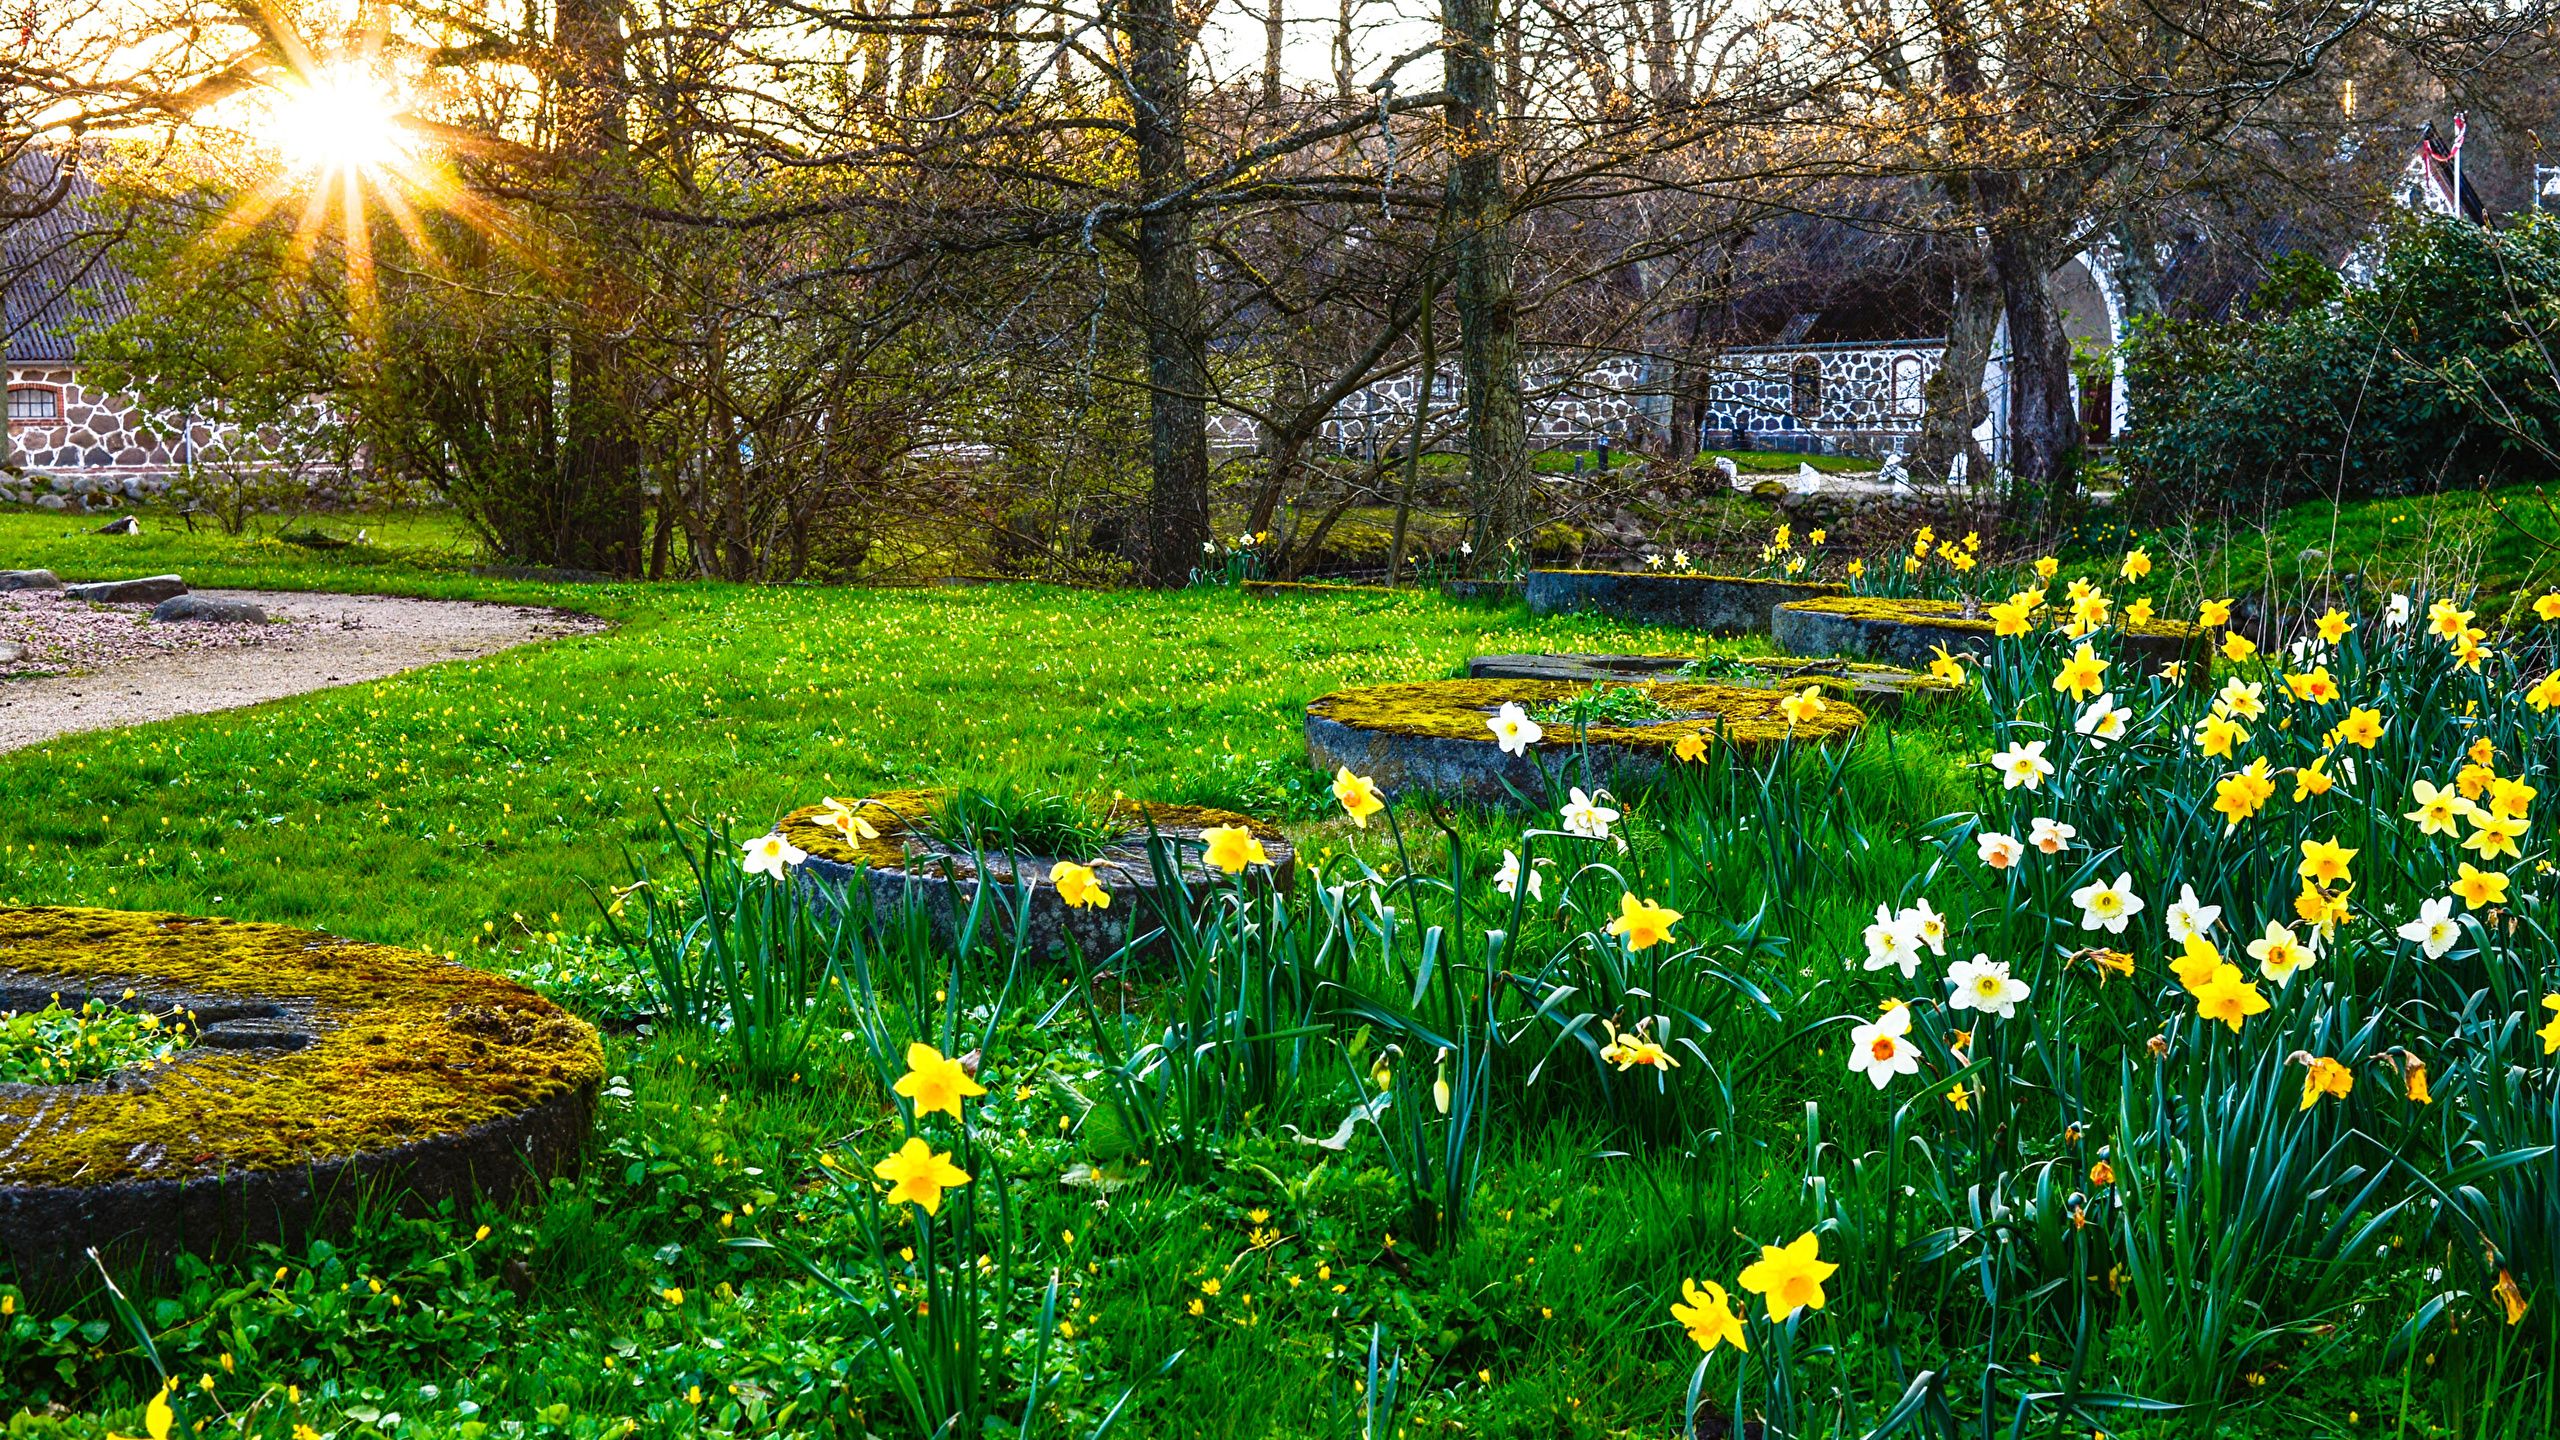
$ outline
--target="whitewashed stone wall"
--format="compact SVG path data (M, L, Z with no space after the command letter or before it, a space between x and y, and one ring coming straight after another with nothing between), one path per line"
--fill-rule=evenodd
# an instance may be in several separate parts
M1882 344L1768 346L1728 351L1719 358L1703 420L1707 445L1791 446L1876 456L1906 450L1918 433L1925 382L1939 365L1944 346L1934 340ZM1529 375L1528 425L1533 446L1577 449L1605 436L1620 444L1653 438L1668 426L1670 405L1662 373L1641 356L1611 356L1573 374L1551 369ZM1384 378L1348 396L1320 432L1327 443L1346 452L1403 445L1412 432L1420 376L1407 373ZM1463 427L1462 384L1455 366L1443 366L1433 385L1430 428L1443 436ZM1210 445L1224 455L1250 451L1259 443L1255 425L1243 416L1223 412L1211 417ZM1814 385L1800 393L1799 371L1809 364Z
M31 475L84 476L124 489L123 481L135 481L144 492L165 488L168 477L186 464L188 440L200 448L217 442L217 427L196 421L191 437L182 418L150 415L135 396L96 389L81 384L74 369L54 363L10 366L8 386L12 392L32 388L52 391L56 416L50 420L9 420L9 434L16 466Z

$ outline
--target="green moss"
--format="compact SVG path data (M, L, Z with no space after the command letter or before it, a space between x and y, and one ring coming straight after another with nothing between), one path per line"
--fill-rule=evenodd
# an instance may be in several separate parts
M1922 624L1945 629L1992 634L1997 626L1987 615L1970 619L1963 614L1963 603L1957 600L1840 595L1820 597L1797 602L1790 608L1863 620ZM2115 627L2129 634L2170 639L2190 639L2202 632L2191 623L2156 618L2134 626L2118 620Z
M0 908L0 970L64 990L137 991L144 1002L176 999L201 1008L234 998L276 1006L312 1041L301 1050L241 1050L198 1044L135 1084L33 1087L0 1096L0 1184L70 1184L130 1180L202 1180L234 1171L287 1168L389 1149L508 1117L600 1082L604 1058L595 1031L518 984L423 954L285 927L163 914L72 908Z
M823 804L804 807L785 815L776 828L794 845L817 858L851 866L942 870L946 858L924 859L935 840L934 817L951 792L942 788L888 792L849 803L854 814L869 822L876 835L851 838L819 818L829 811ZM1265 842L1286 839L1276 828L1247 816L1208 807L1163 804L1117 799L1105 811L1105 822L1116 822L1114 845L1144 845L1148 831L1195 830L1224 825L1243 825ZM1090 855L1039 857L1089 859Z
M1739 748L1773 744L1792 736L1799 743L1832 741L1853 734L1866 718L1857 707L1835 699L1819 714L1791 727L1779 708L1788 691L1684 682L1658 682L1644 685L1668 719L1656 724L1594 724L1585 733L1591 742L1668 750L1686 735L1718 732ZM1310 704L1309 714L1359 729L1495 743L1486 722L1507 700L1533 710L1570 700L1590 688L1577 682L1486 679L1467 679L1370 686L1335 692ZM1540 748L1561 749L1576 743L1576 735L1552 730Z

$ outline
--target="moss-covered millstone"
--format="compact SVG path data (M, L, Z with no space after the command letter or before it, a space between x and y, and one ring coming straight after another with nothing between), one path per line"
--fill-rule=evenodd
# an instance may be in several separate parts
M0 1248L21 1278L38 1284L76 1276L88 1246L140 1261L182 1250L219 1253L246 1241L291 1240L337 1218L360 1200L396 1193L423 1202L480 1195L503 1200L575 1165L591 1122L604 1059L594 1030L519 984L419 953L286 927L165 914L45 907L0 909L0 1010L102 1003L192 1016L193 1041L164 1060L71 1085L0 1084Z
M1960 600L1835 596L1792 602L1778 609L1773 626L1772 637L1780 647L1800 655L1841 655L1912 666L1926 666L1939 646L1955 655L1988 658L1996 642L1996 625L1987 615L1968 617ZM2155 668L2167 663L2206 659L2206 632L2192 624L2154 619L2137 626L2119 626L2121 654Z
M1531 612L1539 615L1586 611L1622 620L1677 626L1719 633L1770 633L1775 608L1795 601L1847 594L1845 587L1836 584L1658 572L1627 572L1565 569L1531 571L1527 578L1524 597Z
M928 789L886 793L861 801L854 811L877 832L876 838L852 839L820 819L825 807L811 806L789 813L776 828L808 856L800 873L838 901L859 883L879 917L890 920L911 904L920 907L937 938L951 944L985 880L996 882L980 920L980 934L1009 942L1015 920L1006 910L1018 876L1035 881L1030 906L1030 940L1034 954L1061 959L1071 941L1093 960L1105 959L1128 941L1133 923L1143 931L1163 919L1174 898L1159 891L1153 847L1161 844L1192 895L1205 893L1214 876L1203 860L1203 832L1213 828L1243 825L1261 842L1270 860L1267 872L1283 890L1294 880L1294 848L1278 829L1247 816L1213 808L1116 801L1106 819L1119 826L1113 838L1094 855L1044 856L995 852L976 854L934 833L933 815L946 792ZM1068 907L1049 878L1051 867L1061 859L1090 866L1112 899L1107 907Z
M1572 700L1593 688L1573 680L1465 679L1370 686L1335 692L1309 704L1305 726L1311 762L1328 774L1343 766L1375 780L1391 796L1420 791L1487 804L1511 803L1515 794L1539 801L1554 784L1641 783L1673 759L1683 737L1700 735L1747 752L1785 744L1825 744L1847 741L1864 724L1865 713L1853 703L1834 699L1804 721L1791 724L1780 709L1789 692L1773 688L1670 681L1642 686L1659 719L1589 725L1579 734L1566 725L1547 725L1543 741L1517 756L1502 751L1488 723L1507 701L1533 712Z
M1624 683L1643 680L1679 680L1798 690L1811 683L1872 713L1897 712L1907 698L1935 698L1959 693L1964 686L1921 671L1870 662L1784 656L1731 657L1637 654L1547 653L1479 656L1468 661L1468 678L1549 680L1582 683Z

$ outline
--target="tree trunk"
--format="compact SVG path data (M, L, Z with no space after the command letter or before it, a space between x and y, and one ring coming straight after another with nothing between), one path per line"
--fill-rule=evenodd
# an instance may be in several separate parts
M2008 324L2009 348L2009 465L2022 490L2048 504L2066 499L2073 489L2082 447L2077 388L2071 365L2070 344L2052 294L2047 246L2024 230L1993 221L1987 256L1998 284Z
M1149 211L1139 222L1136 251L1141 315L1148 365L1152 479L1147 530L1135 559L1144 582L1167 587L1185 584L1210 538L1206 431L1207 366L1198 289L1196 248L1189 211L1176 207ZM1140 190L1149 202L1179 188L1188 178L1183 124L1187 94L1187 40L1175 0L1131 0L1125 10Z
M625 345L617 336L631 301L615 274L615 222L597 221L578 313L572 317L565 427L548 563L627 576L641 574L647 501L635 418L636 394ZM559 157L576 184L594 194L620 188L629 142L621 8L612 0L559 0L554 9L555 43L563 56L557 109Z
M1498 564L1507 543L1524 536L1528 510L1528 461L1512 230L1506 188L1496 55L1499 36L1497 0L1443 0L1446 86L1451 98L1444 111L1453 155L1447 182L1447 220L1453 240L1454 306L1460 329L1460 364L1467 415L1473 574Z
M1265 47L1262 81L1264 103L1275 108L1280 102L1282 91L1282 65L1285 37L1285 21L1284 0L1266 0L1267 8L1264 13Z
M1999 292L1969 244L1965 251L1968 262L1959 270L1941 365L1924 385L1924 416L1912 457L1914 474L1933 480L1946 480L1955 455L1966 454L1968 475L1974 483L1988 482L1988 462L1973 435L1988 413L1982 389L2001 310Z

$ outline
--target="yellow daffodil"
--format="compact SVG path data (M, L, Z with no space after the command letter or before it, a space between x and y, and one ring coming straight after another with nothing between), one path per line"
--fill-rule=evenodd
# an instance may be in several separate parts
M1357 775L1346 766L1338 769L1332 785L1332 793L1356 826L1365 829L1367 819L1386 808L1376 782L1369 777Z
M2324 755L2295 770L2295 786L2292 799L2298 805L2309 797L2328 793L2335 783L2335 778L2326 769L2328 757Z
M2525 698L2528 704L2537 712L2547 712L2555 706L2560 706L2560 670L2544 676L2527 691Z
M2477 870L2468 862L2460 862L2458 875L2449 888L2451 893L2465 902L2466 911L2477 911L2486 907L2507 903L2510 878L2502 872Z
M2534 601L2532 607L2537 618L2547 623L2560 621L2560 591L2554 591L2539 597Z
M1742 1271L1737 1281L1746 1292L1762 1296L1771 1322L1781 1322L1805 1307L1821 1310L1827 1302L1823 1284L1839 1267L1818 1257L1818 1236L1808 1231L1784 1247L1763 1245L1760 1258Z
M1204 857L1207 863L1228 874L1238 874L1250 865L1270 865L1270 859L1261 841L1245 826L1220 826L1204 829L1200 838L1204 845Z
M2227 631L2221 650L2226 659L2235 664L2247 661L2257 653L2257 645L2246 636L2237 631Z
M2149 625L2155 617L2154 603L2147 597L2139 597L2127 606L2124 613L2124 623L2131 628L2139 628Z
M1630 892L1622 895L1620 914L1608 924L1607 931L1610 935L1623 937L1630 951L1640 951L1670 939L1672 927L1683 918L1681 913L1639 898Z
M1694 763L1702 760L1709 748L1709 731L1692 731L1679 737L1674 746L1674 755L1681 761Z
M2269 1010L2270 1004L2236 966L2225 964L2218 967L2212 977L2195 992L2199 1019L2225 1023L2234 1034L2240 1031L2246 1018Z
M1989 606L1987 613L1994 623L1996 636L2002 638L2022 637L2030 633L2030 610L2013 600Z
M2153 563L2144 548L2135 548L2125 555L2119 568L2120 577L2127 582L2137 582L2152 573Z
M2323 664L2307 674L2287 674L2284 680L2294 699L2308 703L2324 705L2336 701L2340 696L2340 689Z
M2554 1012L2553 1019L2534 1033L2542 1040L2545 1054L2560 1053L2560 994L2545 996L2541 1003L2544 1008Z
M1928 673L1934 677L1952 683L1962 684L1966 678L1967 672L1963 660L1951 655L1943 646L1933 646L1934 656L1928 667Z
M2538 795L2538 790L2520 779L2501 777L2492 780L2487 788L2488 807L2493 813L2507 818L2522 819L2528 815L2533 801Z
M1800 691L1782 697L1778 705L1779 710L1791 727L1817 718L1829 707L1818 686L1808 685Z
M2304 1059L2308 1066L2299 1108L2308 1111L2323 1095L2340 1099L2346 1098L2353 1088L2354 1075L2347 1067L2331 1057L2311 1057L2306 1055L2298 1057Z
M2192 993L2200 993L2226 963L2217 946L2201 932L2190 932L2181 955L2172 958L2170 968L2182 987Z
M1623 1072L1639 1066L1647 1066L1663 1072L1678 1067L1678 1062L1665 1047L1655 1042L1646 1032L1647 1021L1639 1020L1636 1031L1620 1032L1613 1020L1603 1020L1611 1039L1600 1051L1600 1058Z
M2486 795L2492 783L2499 778L2493 767L2485 762L2475 761L2465 765L2456 775L2456 787L2466 800L2476 802Z
M2050 555L2038 559L2034 562L2033 569L2040 578L2048 582L2052 580L2058 572L2059 562L2058 558Z
M2489 737L2483 736L2474 740L2465 750L2465 755L2473 765L2485 768L2493 768L2496 756L2495 745Z
M2451 644L2458 641L2465 635L2476 612L2461 610L2450 600L2440 600L2431 605L2428 614L2429 629L2439 638Z
M2501 857L2522 858L2516 842L2529 828L2529 822L2524 819L2498 816L2475 809L2469 819L2474 830L2461 842L2461 848L2475 852L2485 861Z
M2084 643L2064 665L2051 684L2055 693L2067 693L2075 700L2082 700L2104 688L2104 675L2109 667L2107 662L2096 656L2090 646Z
M2374 748L2382 735L2385 721L2378 709L2351 707L2346 719L2339 724L2338 733L2341 739L2369 750Z
M2200 604L2199 625L2208 628L2228 624L2233 601L2227 599L2207 599Z
M2340 883L2350 879L2350 867L2359 850L2343 847L2334 837L2324 841L2305 840L2300 844L2301 858L2297 871L2299 877L2324 886Z
M1743 1319L1732 1308L1726 1292L1718 1282L1707 1281L1703 1294L1694 1281L1684 1279L1681 1284L1685 1303L1675 1303L1670 1307L1672 1315L1703 1352L1711 1352L1720 1344L1729 1343L1740 1351L1748 1351L1747 1338Z
M2350 618L2340 609L2331 608L2315 621L2316 632L2324 643L2334 645L2341 642L2350 628Z
M2208 757L2231 758L2236 745L2246 743L2251 738L2250 733L2234 719L2218 714L2208 716L2197 724L2196 741L2200 753Z
M1111 896L1099 883L1092 867L1062 860L1053 864L1048 878L1058 891L1062 902L1070 908L1108 908Z
M938 1112L947 1113L956 1120L962 1117L961 1100L986 1094L986 1089L975 1081L958 1059L945 1058L935 1047L919 1042L910 1044L905 1057L910 1070L893 1085L896 1093L912 1100L917 1116Z
M1860 559L1853 559L1848 562L1846 573L1849 579L1854 580L1862 578L1866 569L1864 561Z
M2242 770L2217 781L2214 811L2226 817L2226 830L2235 829L2240 822L2253 816L2273 797L2275 788L2266 757L2260 756Z
M967 1185L972 1176L952 1163L948 1152L935 1152L921 1137L910 1137L899 1150L873 1167L875 1176L893 1183L886 1199L889 1204L917 1204L929 1215L937 1215L945 1191Z

